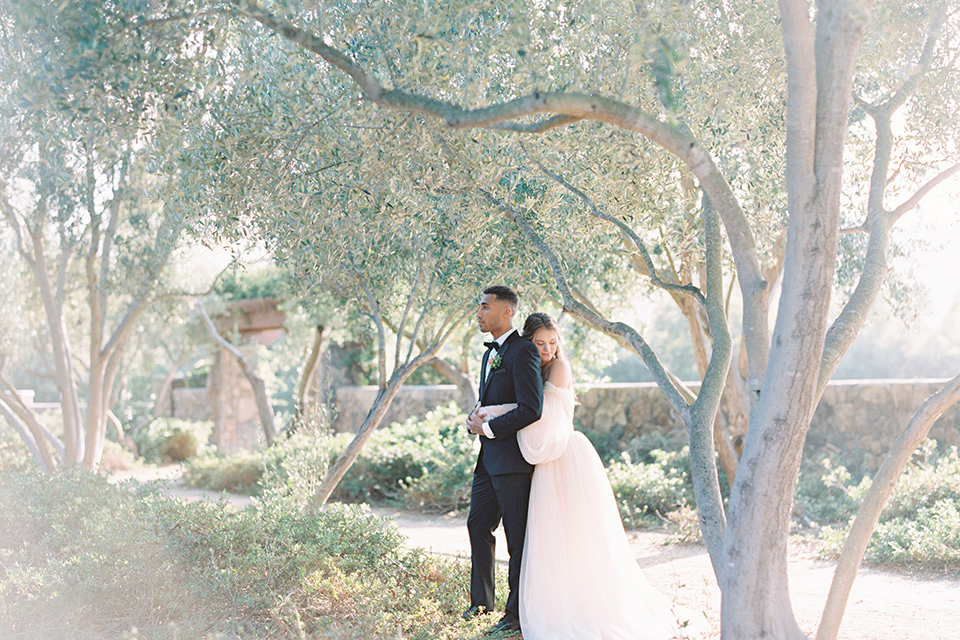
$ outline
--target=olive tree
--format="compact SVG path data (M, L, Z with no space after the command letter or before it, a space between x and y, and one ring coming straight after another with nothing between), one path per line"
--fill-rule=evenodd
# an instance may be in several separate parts
M565 286L563 260L504 196L488 188L477 194L517 224L550 264L566 311L634 347L688 427L701 526L722 593L722 638L804 638L790 607L787 570L787 544L794 487L809 421L824 386L873 306L886 272L886 245L892 225L927 193L958 170L956 141L957 11L949 2L881 3L865 0L811 3L803 0L780 0L778 15L755 3L728 3L699 9L685 3L649 4L649 11L634 11L637 5L584 7L555 4L504 3L457 6L405 3L369 14L365 5L344 5L279 17L255 3L239 2L239 10L353 79L363 100L387 109L433 117L453 129L496 129L509 132L550 134L591 120L641 135L684 166L702 192L705 286L688 291L705 308L713 344L702 388L690 405L637 330L596 313ZM762 67L785 87L782 152L786 229L779 297L771 332L770 299L775 284L764 271L756 232L745 204L759 186L720 165L723 136L707 144L703 123L687 122L680 89L714 100L709 87L687 87L682 72L660 74L664 59L632 61L629 34L676 12L696 12L707 29L718 23L747 38L757 23L773 24L781 52L777 63L761 58L739 62ZM722 244L728 246L740 290L750 427L726 512L719 497L710 434L732 351L723 303L720 270ZM829 313L845 206L861 206L844 185L849 149L870 136L863 114L876 124L866 188L866 250L858 285L836 319ZM921 123L937 111L940 128L916 126L897 142L890 126L896 112ZM931 400L921 424L960 394L955 384ZM700 49L695 31L684 46L692 59ZM836 635L825 619L822 638ZM653 80L636 81L650 69Z
M111 408L116 404L126 350L146 307L162 293L163 271L175 249L181 244L187 219L183 210L166 205L155 196L163 179L153 169L163 156L163 128L175 122L178 101L186 96L173 83L186 65L174 63L169 47L190 46L199 57L202 44L136 32L127 20L127 7L112 3L77 2L60 4L2 3L0 106L3 124L0 175L0 212L26 282L43 310L43 323L36 333L56 382L63 420L63 462L95 466L99 463ZM35 415L11 393L0 395L6 410L29 427L31 438L47 469L56 465Z
M219 88L208 93L203 105L208 125L191 133L180 159L178 197L184 206L207 213L207 231L217 238L254 240L263 246L283 270L300 307L329 303L355 310L368 324L367 333L375 343L378 393L353 441L337 458L313 499L313 508L324 504L383 418L401 386L417 368L432 363L449 338L475 310L480 290L492 281L510 281L519 268L484 237L487 215L461 207L461 195L445 187L447 158L442 152L442 134L434 124L400 114L382 114L347 99L341 79L325 79L308 57L289 59L287 52L252 34L223 38L223 67L231 69Z

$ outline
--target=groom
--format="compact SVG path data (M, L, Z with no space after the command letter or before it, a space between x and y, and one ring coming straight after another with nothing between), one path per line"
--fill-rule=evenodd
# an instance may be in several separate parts
M516 403L518 407L486 423L473 411L467 419L468 431L480 436L481 447L474 473L469 514L467 523L471 546L472 571L471 580L471 607L462 615L466 620L494 608L495 566L495 539L493 533L502 519L509 555L509 592L503 616L491 632L519 630L519 583L533 466L522 458L516 435L519 430L538 420L542 410L543 389L539 352L533 343L521 337L513 326L513 320L518 308L518 296L512 288L497 285L486 288L480 300L477 319L481 332L490 333L493 340L484 344L488 347L482 359L478 407Z

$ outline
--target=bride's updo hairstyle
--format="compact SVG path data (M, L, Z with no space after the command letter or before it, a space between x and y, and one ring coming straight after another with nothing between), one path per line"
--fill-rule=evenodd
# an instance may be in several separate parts
M521 333L522 337L532 341L534 335L539 329L544 328L550 329L556 333L558 341L558 347L554 358L558 360L564 358L560 329L556 321L548 314L544 312L534 312L527 316Z

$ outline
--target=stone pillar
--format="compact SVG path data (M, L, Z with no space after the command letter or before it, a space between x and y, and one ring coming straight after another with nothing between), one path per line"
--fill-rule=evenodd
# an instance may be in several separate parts
M225 349L220 346L208 380L209 395L214 425L210 439L223 455L229 455L241 450L259 449L263 440L262 430L252 387L234 356ZM238 348L254 364L257 345L243 345Z

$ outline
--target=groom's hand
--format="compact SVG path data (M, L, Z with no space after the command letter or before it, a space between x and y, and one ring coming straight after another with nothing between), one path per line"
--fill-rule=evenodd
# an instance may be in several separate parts
M482 430L483 420L475 410L467 417L466 424L468 431L472 434L480 435L484 432Z

